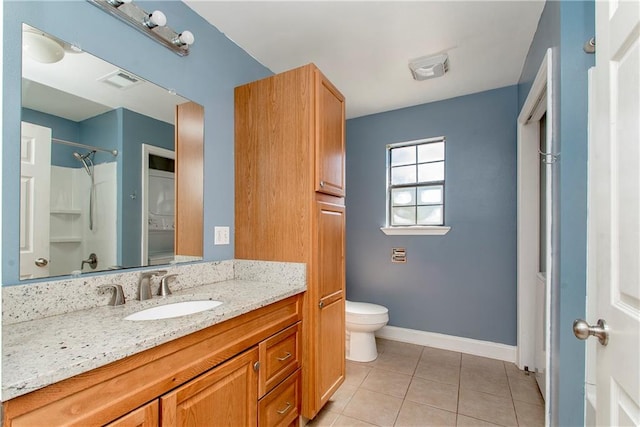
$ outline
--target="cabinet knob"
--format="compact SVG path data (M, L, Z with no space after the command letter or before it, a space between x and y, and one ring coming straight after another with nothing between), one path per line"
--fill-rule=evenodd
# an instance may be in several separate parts
M319 185L321 186L319 187L324 187L325 186L325 182L324 181L320 181Z
M318 305L320 309L321 307L321 310L324 306L324 302L322 301L320 301Z
M254 371L258 372L260 367L260 363L261 362L257 361L253 364L253 367Z

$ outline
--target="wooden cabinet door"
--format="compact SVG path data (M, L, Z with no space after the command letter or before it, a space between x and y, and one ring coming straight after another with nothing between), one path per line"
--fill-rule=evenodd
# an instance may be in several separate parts
M316 128L315 191L342 197L345 193L345 103L342 95L316 68L315 72L316 86L316 117L315 124Z
M345 307L343 298L339 298L323 304L319 310L318 333L317 376L316 386L318 393L319 401L318 410L328 401L344 380L345 372L345 327L344 323Z
M104 427L158 427L159 423L159 404L157 399L151 402L108 424Z
M253 366L258 360L258 349L256 347L239 355L160 398L162 415L161 427L204 426L210 427L221 426L257 426L257 399L258 375Z
M316 387L318 399L318 410L324 405L344 380L345 370L345 307L344 303L345 283L344 233L345 229L345 207L322 202L317 202L318 209L317 220L317 279L317 287L319 291L319 301L317 305L317 337L318 341L316 357Z
M175 255L203 257L203 172L204 128L204 109L201 105L191 102L176 106L175 147L176 154L175 171Z

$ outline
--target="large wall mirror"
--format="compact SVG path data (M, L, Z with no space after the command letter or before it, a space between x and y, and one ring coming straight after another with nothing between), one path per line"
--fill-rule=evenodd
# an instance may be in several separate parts
M21 143L20 234L20 280L187 261L202 258L202 225L191 219L186 220L187 229L180 228L178 198L187 213L202 212L202 180L203 112L202 107L177 94L94 56L37 29L23 24ZM183 197L180 192L180 170L187 172L190 182L185 184L193 194ZM181 239L189 241L190 249L179 250ZM187 162L180 153L189 153Z

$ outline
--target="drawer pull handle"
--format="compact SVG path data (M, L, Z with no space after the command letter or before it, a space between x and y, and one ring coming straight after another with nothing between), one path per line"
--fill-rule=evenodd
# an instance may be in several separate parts
M277 413L281 415L286 413L291 407L292 406L290 402L286 402L286 407L284 409L278 410L277 409Z
M286 352L285 356L281 357L277 357L277 360L282 362L290 358L293 355L289 352Z

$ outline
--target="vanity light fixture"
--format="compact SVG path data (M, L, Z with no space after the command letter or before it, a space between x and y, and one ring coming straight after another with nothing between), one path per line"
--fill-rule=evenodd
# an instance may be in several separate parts
M413 78L419 81L442 76L448 71L448 54L440 54L438 55L421 57L410 61L409 65Z
M189 54L189 47L194 43L195 39L194 35L189 31L183 31L179 33L166 26L167 19L164 13L158 10L149 13L140 8L131 0L88 0L89 2L132 26L141 32L154 39L180 56L185 56Z
M133 1L131 0L107 0L108 3L117 8L118 7L126 3L130 3Z

